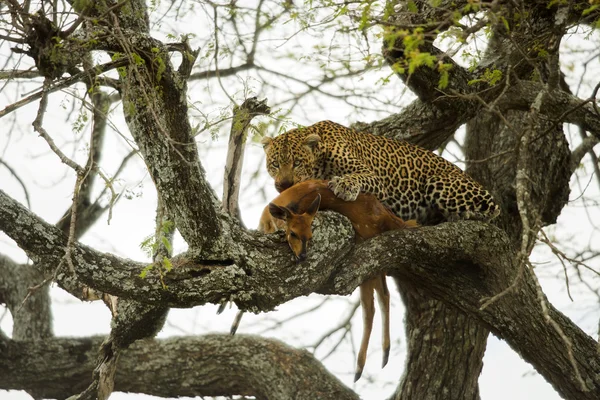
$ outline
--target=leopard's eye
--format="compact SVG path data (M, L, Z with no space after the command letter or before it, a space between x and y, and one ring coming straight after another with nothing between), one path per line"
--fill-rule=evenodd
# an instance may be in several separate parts
M295 168L300 166L301 165L301 161L300 159L296 159L294 162L293 166L295 167Z
M277 161L273 161L271 164L271 167L274 168L279 168L279 163Z

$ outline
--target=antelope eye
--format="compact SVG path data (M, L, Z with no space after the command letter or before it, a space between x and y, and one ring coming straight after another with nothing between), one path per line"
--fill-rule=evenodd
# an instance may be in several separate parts
M291 237L294 238L298 238L297 234L293 231L291 231L290 234Z
M293 166L295 167L299 167L301 165L301 161L300 159L296 159L294 162Z

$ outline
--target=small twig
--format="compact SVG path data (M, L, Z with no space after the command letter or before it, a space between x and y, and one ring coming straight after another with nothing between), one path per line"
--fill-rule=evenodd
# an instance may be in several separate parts
M589 390L586 385L581 375L576 361L573 354L573 344L569 337L567 337L559 324L555 320L551 318L549 314L547 301L544 295L540 284L534 272L531 275L536 286L536 290L540 303L544 317L547 323L549 323L559 335L567 347L567 354L570 362L574 370L575 376L580 386L581 390L585 392Z
M109 202L109 208L107 224L110 225L110 222L112 218L112 215L113 207L115 203L119 196L115 191L114 188L113 183L113 179L110 179L104 175L101 170L97 167L93 168L95 169L99 176L103 179L105 183L105 187L109 189L111 193L111 198Z
M573 264L582 266L592 272L599 276L600 276L600 272L595 270L583 262L569 257L563 252L556 247L555 245L550 242L543 230L540 230L544 237L545 238L539 238L539 240L548 245L551 249L553 253L559 257L559 259L563 259Z
M352 319L360 305L360 300L356 300L351 306L346 317L336 325L323 334L315 341L313 345L307 346L312 348L313 354L317 349L318 347L322 345L325 340L334 333L340 330L345 329L350 325Z
M481 300L483 303L478 310L483 311L489 306L514 290L520 282L523 276L524 266L522 262L519 262L518 267L517 274L510 285L505 289L499 293L491 297L483 298Z
M53 140L42 126L44 114L47 108L48 96L48 92L47 90L50 86L51 79L46 78L44 82L44 88L41 93L42 93L41 97L40 104L36 118L32 124L34 128L46 141L54 153L59 157L62 162L70 167L78 174L83 173L83 168L75 162L67 157L56 145Z
M217 80L223 92L229 99L233 104L236 104L235 100L232 97L228 92L224 86L220 76L218 72L219 70L218 62L219 50L219 39L218 37L219 33L219 29L217 24L218 18L217 11L217 7L213 5L214 23L214 60Z
M71 255L71 251L75 240L75 227L77 212L77 201L82 182L89 171L85 171L81 166L66 156L56 145L53 140L42 126L43 118L47 105L48 94L46 88L49 87L51 80L47 78L44 82L44 88L36 118L32 124L34 128L46 141L52 150L61 160L64 163L70 167L76 172L77 176L76 182L74 190L70 224L68 241L65 251L65 258L71 272L74 274L75 270Z
M324 356L320 357L320 361L322 362L324 361L336 351L346 338L349 332L350 334L351 330L351 324L349 323L343 327L343 333L330 349Z
M11 167L4 161L0 158L0 164L4 166L13 176L19 183L21 186L24 192L25 198L27 205L28 208L31 209L31 205L30 200L29 193L24 183L20 178L14 169Z
M563 268L566 284L567 293L571 301L574 301L571 294L570 289L569 280L566 266L563 258L564 254L557 249L550 241L543 229L540 229L540 232L543 237L538 239L548 245L553 253L557 256Z
M456 157L458 161L461 161L465 163L470 163L474 164L483 163L487 162L498 157L513 153L515 152L515 148L511 149L496 153L484 158L477 159L461 160L460 158Z
M52 278L47 278L37 285L28 288L28 290L27 294L21 303L19 307L16 312L16 313L20 312L20 311L25 304L28 299L38 290L48 283L48 282L52 281Z
M265 328L260 331L256 332L257 335L263 335L268 332L280 327L289 322L296 319L311 313L315 311L321 307L333 297L325 296L322 301L315 305L307 309L293 314L289 317L280 320L276 320L269 326Z
M72 259L72 254L71 254L75 240L75 237L78 199L81 186L86 174L78 173L75 185L72 201L71 216L70 223L68 240L67 245L65 251L65 258L71 272L75 275L75 268Z
M494 109L498 101L504 96L511 85L510 84L510 80L512 64L509 64L507 68L505 81L504 86L501 92L488 107L488 110Z
M89 71L84 71L51 85L48 80L45 81L43 89L25 98L7 106L2 110L0 110L0 118L40 98L45 94L54 92L69 86L89 76ZM125 59L119 60L96 66L92 69L94 76L96 76L113 69L126 65L129 61Z

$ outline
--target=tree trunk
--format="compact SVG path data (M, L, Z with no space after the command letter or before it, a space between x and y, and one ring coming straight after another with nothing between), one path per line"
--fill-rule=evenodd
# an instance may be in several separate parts
M468 316L456 308L433 298L428 293L403 282L401 278L395 278L406 309L407 360L403 377L393 398L398 400L411 399L480 399L478 381L483 364L482 360L485 350L489 330L485 328L475 319Z

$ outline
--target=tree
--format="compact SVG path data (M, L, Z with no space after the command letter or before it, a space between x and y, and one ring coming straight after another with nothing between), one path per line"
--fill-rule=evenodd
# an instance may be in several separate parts
M357 394L340 382L310 354L262 337L216 335L147 341L162 327L168 308L232 301L243 310L266 311L306 293L349 295L364 280L385 270L395 278L405 305L408 348L406 371L393 398L478 399L478 379L489 332L503 339L528 362L566 399L597 399L600 393L600 359L597 342L547 301L534 272L530 255L537 240L545 241L559 257L581 269L588 268L598 249L590 245L580 257L569 257L546 237L543 228L555 223L568 201L571 179L588 153L588 166L599 168L594 147L600 140L600 115L596 99L600 83L585 98L573 93L559 67L560 43L574 28L597 27L599 5L584 1L391 1L380 7L373 2L311 4L313 8L260 1L253 10L231 3L173 2L167 6L184 13L197 5L213 26L199 49L192 48L189 37L158 39L151 33L149 11L160 5L131 1L7 2L0 4L2 34L10 70L1 72L3 79L43 83L41 88L0 111L3 120L18 108L39 100L33 127L60 161L68 166L74 201L57 224L48 224L4 191L0 191L0 229L26 253L32 263L17 263L5 256L0 257L0 298L14 318L12 337L0 336L0 388L25 390L35 397L105 397L113 389L165 396L253 395L259 398L358 398ZM200 132L216 131L225 114L214 116L196 104L191 105L204 121L194 127L189 118L188 83L202 79L209 88L241 88L231 102L251 91L248 82L234 86L223 78L251 69L265 94L279 77L285 84L302 86L269 104L289 107L315 92L350 102L362 96L385 105L376 90L339 95L327 86L336 81L345 84L381 61L368 52L362 62L321 63L313 58L324 72L316 83L260 64L257 57L270 49L259 38L280 23L287 41L285 22L292 20L303 30L327 28L382 43L382 57L417 98L400 112L355 128L410 141L432 150L448 145L461 125L467 124L463 150L468 172L493 192L503 211L495 224L464 221L389 233L353 247L351 225L338 215L322 214L308 262L294 269L287 246L280 239L243 228L232 206L226 214L208 181L195 138ZM157 192L155 234L144 243L153 264L128 260L81 244L80 239L119 199L115 179L133 154L140 156ZM109 338L66 339L53 337L47 284L51 280L78 299L104 298L115 315ZM85 127L88 107L93 125L84 164L68 153L74 146L54 141L45 111L57 90L83 87L74 128ZM102 164L106 126L122 112L133 148L111 176ZM465 67L449 56L458 49L466 49L485 33L485 50ZM577 147L570 151L564 125L577 125L582 137ZM174 227L189 247L182 253L172 254ZM249 120L232 124L232 132L248 129ZM99 197L93 186L96 179L106 185ZM331 57L348 54L332 45ZM454 45L447 52L439 49L448 40ZM262 128L274 130L280 122ZM368 27L383 27L374 34Z

